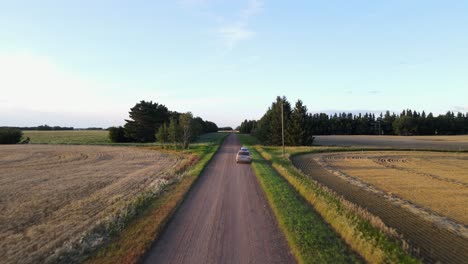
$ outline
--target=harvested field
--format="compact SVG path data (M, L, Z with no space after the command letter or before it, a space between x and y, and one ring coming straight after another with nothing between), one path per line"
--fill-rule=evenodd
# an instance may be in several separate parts
M468 153L441 153L419 152L378 152L356 153L325 154L318 157L321 164L334 171L341 172L347 176L359 179L387 193L393 194L419 206L433 211L441 215L468 226Z
M10 145L0 147L0 228L0 258L7 263L36 263L52 261L58 256L100 223L107 222L139 195L147 191L157 191L174 177L175 170L183 160L180 156L132 147L104 147L94 146ZM100 243L98 237L91 243Z
M383 136L361 135L331 135L327 136L315 136L314 145L331 146L344 146L369 147L387 148L408 149L431 150L445 150L468 151L468 135L446 136Z
M293 163L306 174L335 191L346 199L365 208L373 214L378 216L388 225L404 236L415 247L420 249L420 253L426 262L461 263L468 258L468 234L467 230L468 218L468 157L468 153L400 152L396 151L388 152L380 151L378 152L348 152L299 155L293 158Z

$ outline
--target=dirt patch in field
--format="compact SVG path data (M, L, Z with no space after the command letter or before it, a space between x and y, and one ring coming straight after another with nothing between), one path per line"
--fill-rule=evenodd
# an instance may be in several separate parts
M315 136L314 145L333 146L350 146L370 148L374 147L379 148L413 149L426 150L445 150L468 151L468 135L454 136L383 136L361 135L330 135L328 136Z
M411 157L392 155L388 153L379 157L370 158L365 154L338 153L340 154L307 154L294 157L293 164L312 178L332 189L348 200L365 208L371 213L381 218L385 224L394 229L408 240L413 247L419 248L419 254L424 258L425 262L434 263L438 261L445 263L461 263L468 258L468 240L466 236L466 226L463 221L458 218L462 223L457 223L452 220L440 216L434 221L431 209L421 207L394 194L407 187L408 193L412 190L414 197L424 197L420 200L430 201L431 195L420 193L430 191L426 188L441 186L445 190L440 197L434 197L431 206L443 203L455 213L462 218L467 216L465 203L452 205L446 201L444 195L450 194L450 188L456 189L454 193L461 190L464 194L466 175L466 170L460 169L460 173L444 174L439 171L430 171L426 164L422 167L411 165L414 161ZM458 197L447 198L452 202L458 203L467 197ZM352 163L366 166L350 166L344 173L341 167ZM419 181L412 181L411 177L423 178L423 186L418 186ZM464 168L466 163L462 157L462 162L454 162ZM380 187L391 186L394 193ZM377 175L375 166L379 166L381 175ZM440 159L440 152L438 156L431 157L436 160ZM434 181L434 183L428 185L428 181ZM424 211L429 215L421 215ZM365 175L360 178L356 175ZM376 188L377 183L382 184ZM374 152L368 155L376 155ZM392 172L386 176L386 172Z
M0 226L0 259L9 263L35 263L48 261L54 255L78 240L82 239L84 234L103 221L108 220L137 196L146 191L156 191L173 178L175 169L184 160L180 157L160 152L129 147L68 146L36 145L20 146L0 146Z

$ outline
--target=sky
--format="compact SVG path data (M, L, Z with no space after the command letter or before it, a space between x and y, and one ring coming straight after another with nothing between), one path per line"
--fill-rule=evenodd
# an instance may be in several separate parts
M259 119L278 95L284 95L293 103L300 98L311 112L378 112L388 110L398 112L407 108L439 114L449 111L468 112L468 1L393 0L389 1L343 1L195 0L163 1L82 0L78 1L46 0L0 0L0 126L34 126L42 124L81 127L105 127L123 125L131 107L141 100L157 102L165 105L171 110L182 112L190 111L195 115L215 122L220 126L238 126L243 119Z

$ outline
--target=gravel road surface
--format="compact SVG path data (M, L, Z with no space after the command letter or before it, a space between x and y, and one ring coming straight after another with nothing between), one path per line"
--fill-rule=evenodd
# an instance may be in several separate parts
M161 236L148 253L144 263L296 263L283 235L279 229L275 218L249 164L236 164L235 157L241 145L235 134L231 134L227 138L218 152L213 158L174 216Z

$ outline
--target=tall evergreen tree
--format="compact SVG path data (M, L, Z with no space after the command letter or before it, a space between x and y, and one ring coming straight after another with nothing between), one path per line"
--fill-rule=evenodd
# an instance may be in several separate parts
M276 100L272 105L271 110L271 115L270 128L271 126L270 135L270 145L282 145L282 123L284 120L285 138L285 144L288 137L287 132L287 128L289 124L289 120L291 112L291 106L286 97L283 96L282 98L278 96ZM282 122L282 118L284 118L283 120ZM283 117L282 115L283 112Z
M296 103L294 108L290 116L290 120L288 123L287 131L288 137L287 143L292 146L303 145L306 138L305 137L306 133L305 126L305 121L307 114L307 107L303 105L302 101L298 100Z
M132 108L129 113L130 119L126 120L125 129L128 135L133 141L138 142L155 142L155 134L158 128L163 124L168 121L169 117L169 112L167 108L163 105L157 103L141 101Z

